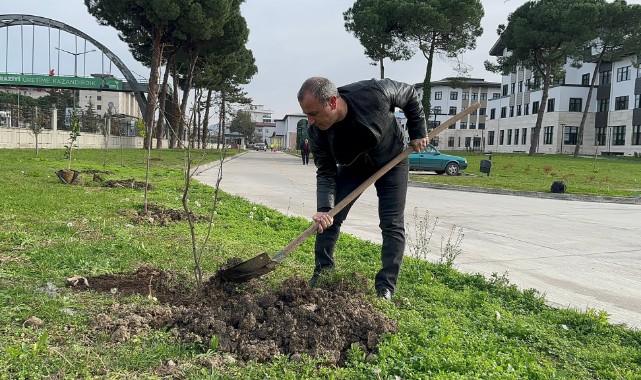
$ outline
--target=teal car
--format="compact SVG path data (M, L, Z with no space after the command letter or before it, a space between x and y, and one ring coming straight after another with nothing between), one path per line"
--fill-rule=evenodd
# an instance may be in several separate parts
M420 152L414 152L409 155L409 170L433 171L437 173L437 174L458 175L460 171L466 169L468 165L466 158L451 155L443 154L437 150L434 146L429 145Z

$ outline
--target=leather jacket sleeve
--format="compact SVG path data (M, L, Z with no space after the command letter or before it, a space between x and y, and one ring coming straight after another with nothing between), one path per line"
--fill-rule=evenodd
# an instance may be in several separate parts
M329 148L329 144L327 140L327 133L319 130L310 126L307 133L310 137L310 150L313 156L314 162L317 169L316 175L317 183L317 212L326 212L334 207L337 169L337 165Z
M427 136L425 117L424 111L414 86L389 79L385 79L377 81L390 100L391 105L402 109L407 120L407 127L410 140L422 138Z

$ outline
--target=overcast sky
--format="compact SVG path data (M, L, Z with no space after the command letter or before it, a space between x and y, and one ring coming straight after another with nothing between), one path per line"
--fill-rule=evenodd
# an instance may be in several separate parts
M342 14L353 4L355 0L246 0L241 9L250 30L248 46L253 52L258 68L258 72L246 89L254 104L261 104L273 111L276 119L288 114L301 112L295 95L302 82L310 76L326 76L339 86L354 81L379 77L379 67L370 65L357 38L345 31ZM119 40L115 29L100 26L88 12L82 0L23 0L13 1L3 0L0 9L2 14L29 14L49 18L66 23L90 35L114 52L137 76L148 77L148 69L136 62L123 42ZM477 49L465 53L461 58L471 69L467 75L491 81L500 81L500 76L484 71L483 62L490 58L488 52L497 39L496 29L499 24L507 22L507 15L527 0L482 0L486 13L481 23L485 33L477 40ZM427 60L419 53L407 62L385 62L385 77L409 83L423 82ZM439 60L434 63L432 81L456 75L451 61ZM60 75L72 75L74 63L71 55L62 54L61 60L71 61L61 66ZM99 59L94 65L100 65L99 53L86 53L87 66L91 66L90 59ZM0 71L6 71L5 51L0 51ZM14 27L8 38L13 41L19 40L19 28ZM36 54L36 66L47 66L46 59ZM21 72L17 63L9 63L8 72ZM28 62L25 72L29 72L31 61L30 51L23 54ZM80 58L77 65L78 74L83 75L83 62ZM70 40L60 46L74 52ZM0 39L6 40L5 31L0 31ZM37 38L46 42L48 37L40 37L36 31ZM36 73L44 73L46 69L36 69ZM78 51L83 51L84 46L79 46ZM641 0L631 0L631 4ZM7 45L3 40L0 46Z

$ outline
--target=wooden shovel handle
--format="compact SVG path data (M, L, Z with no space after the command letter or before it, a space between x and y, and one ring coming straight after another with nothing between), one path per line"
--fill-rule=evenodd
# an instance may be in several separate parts
M406 158L413 152L413 147L410 146L384 166L378 170L371 176L331 209L328 213L333 217L343 209L347 205L353 201L367 189L372 184L386 173L393 167ZM443 123L428 133L427 138L431 139L461 119L479 108L481 104L477 102L471 105ZM284 248L274 259L279 262L288 254L295 249L301 244L318 229L318 221L314 223Z

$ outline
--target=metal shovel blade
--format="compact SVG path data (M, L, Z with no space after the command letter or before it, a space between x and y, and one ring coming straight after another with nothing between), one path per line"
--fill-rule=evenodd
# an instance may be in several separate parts
M220 276L223 281L234 282L244 282L261 276L274 270L276 266L276 263L266 252L226 269L220 271Z

